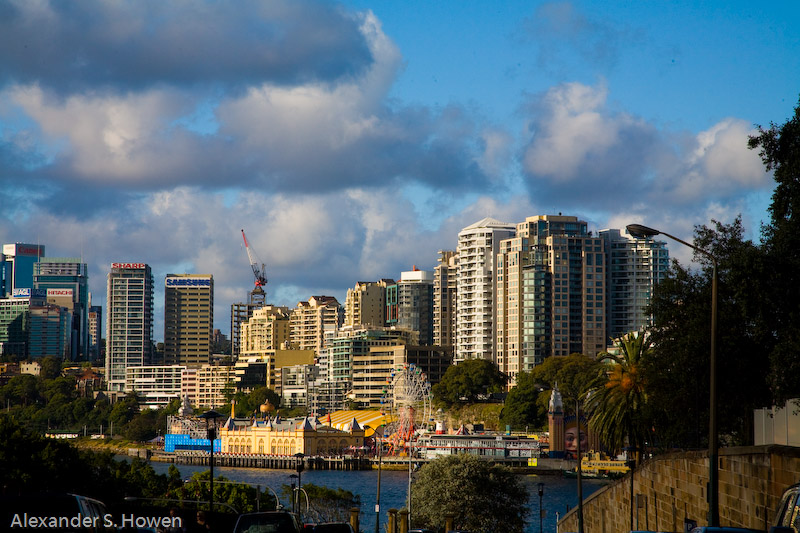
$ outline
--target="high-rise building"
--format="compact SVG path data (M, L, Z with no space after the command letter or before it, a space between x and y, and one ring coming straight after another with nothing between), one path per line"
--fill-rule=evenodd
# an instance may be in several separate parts
M389 316L394 320L387 321L387 325L417 332L419 336L419 344L424 345L433 345L433 272L417 270L415 266L414 270L401 272L401 278L396 284L387 286L387 308L391 299L396 301L396 307Z
M480 358L495 361L494 346L496 305L495 288L495 259L501 241L514 235L515 228L513 224L504 223L491 218L486 218L461 230L458 235L457 257L458 271L456 317L456 338L455 361L459 362L467 359Z
M434 307L433 314L433 344L439 346L455 346L456 316L456 303L458 272L457 256L455 251L448 251L440 250L438 264L434 269L433 298Z
M302 350L314 350L316 354L320 354L325 345L326 332L336 332L341 326L343 318L343 309L336 298L331 296L313 296L306 302L298 302L297 307L292 310L290 320L290 343L294 348Z
M607 338L614 339L633 331L637 331L651 324L651 316L646 313L646 308L650 302L655 285L665 278L669 267L669 255L666 242L647 238L636 238L627 234L623 234L617 229L606 229L599 232L600 237L604 239L606 244L607 326Z
M164 359L166 365L191 365L208 364L210 360L213 327L214 287L213 276L198 274L168 274L165 279L165 304Z
M261 308L265 304L252 301L246 303L242 302L235 303L231 305L231 352L235 359L241 352L241 334L242 324L247 322L253 315L254 311Z
M67 359L70 353L73 328L72 323L73 315L68 308L48 303L30 307L30 326L28 338L28 356L33 359L48 357L55 357L63 360Z
M102 328L102 306L90 306L88 315L89 333L89 348L90 358L94 360L100 359L102 355L101 350Z
M46 305L46 291L27 288L20 288L13 291L13 296L6 298L0 298L0 354L7 356L13 356L17 358L28 358L28 343L30 335L30 308Z
M384 279L376 282L370 282L358 281L353 289L348 289L345 302L344 325L356 328L364 326L382 327L387 323L386 310L386 286L394 284L394 280Z
M124 391L127 367L142 366L150 364L153 352L153 334L154 280L150 266L144 263L112 263L107 279L106 352L106 381L110 391Z
M79 359L87 359L89 352L89 330L88 317L89 303L88 280L88 266L78 258L56 258L42 257L33 266L34 270L33 279L34 287L47 290L47 302L68 309L72 316L67 358L74 360Z
M593 356L606 348L605 323L606 310L605 263L605 241L591 235L585 222L573 216L543 215L528 218L517 226L516 235L502 242L497 257L497 348L496 361L501 371L507 373L513 382L518 372L530 370L550 355L563 356L578 352Z
M241 337L240 356L262 353L269 350L275 350L283 347L289 342L290 320L288 307L267 305L253 311L253 316L241 325Z
M39 259L45 255L45 245L16 243L14 244L4 244L0 256L0 297L12 297L14 289L30 289L34 288L33 280L34 270L33 266Z

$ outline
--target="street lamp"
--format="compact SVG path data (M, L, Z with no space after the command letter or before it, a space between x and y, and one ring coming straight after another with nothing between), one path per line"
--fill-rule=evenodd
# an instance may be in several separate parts
M380 503L381 481L381 443L378 434L377 429L365 424L364 428L373 430L373 435L376 443L378 462L378 471L377 490L375 510L376 514L375 533L379 533L380 515Z
M304 453L297 453L293 456L297 459L296 467L298 482L298 491L296 497L296 506L298 513L301 510L300 503L299 493L301 489L301 474L304 469Z
M576 441L577 445L576 449L577 461L577 484L578 506L578 533L584 533L584 522L582 488L582 468L581 445L580 404L580 395L576 399Z
M717 297L717 273L718 267L716 258L712 253L662 231L637 224L631 224L626 227L629 234L638 238L646 238L655 236L660 234L691 248L698 253L710 259L713 267L712 276L711 344L710 348L709 421L709 447L708 452L709 458L708 525L712 527L719 527L718 474L718 454L717 407L716 356Z
M539 511L540 533L543 533L543 518L544 516L542 503L544 491L544 483L541 482L537 483L539 501Z
M210 456L209 460L210 472L210 495L209 499L210 503L210 511L213 512L214 498L213 488L214 476L213 470L214 466L214 441L216 438L216 420L225 416L212 409L199 416L199 418L204 419L206 423L207 436L210 442Z

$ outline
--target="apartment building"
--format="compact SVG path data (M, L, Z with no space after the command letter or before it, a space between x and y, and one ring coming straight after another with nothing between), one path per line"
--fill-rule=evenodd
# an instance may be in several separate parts
M298 302L297 307L292 310L290 320L290 344L295 348L303 350L314 350L318 355L324 350L326 334L335 333L343 323L343 308L334 296L322 296L312 296L307 302Z
M214 276L202 274L168 274L165 278L164 313L164 362L168 365L191 365L208 364L211 350L214 314Z
M456 251L444 250L439 250L438 265L434 268L433 285L433 344L439 346L455 346L456 338L456 315L458 267Z

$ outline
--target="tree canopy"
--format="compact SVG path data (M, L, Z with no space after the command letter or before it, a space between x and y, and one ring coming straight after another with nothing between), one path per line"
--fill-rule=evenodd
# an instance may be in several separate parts
M432 393L436 400L449 405L461 403L474 403L482 396L503 390L508 378L501 372L495 364L490 361L482 359L470 359L448 368L440 383L433 386Z
M528 494L520 478L505 467L489 463L475 456L462 454L439 458L423 466L419 471L412 487L411 498L413 513L413 524L415 528L444 529L446 513L454 514L454 528L458 530L481 531L497 533L522 533L528 511Z
M516 384L507 395L500 417L501 423L516 429L529 428L542 428L546 422L546 412L538 402L542 387L530 372L521 372L517 375ZM549 394L545 393L543 395L549 398Z

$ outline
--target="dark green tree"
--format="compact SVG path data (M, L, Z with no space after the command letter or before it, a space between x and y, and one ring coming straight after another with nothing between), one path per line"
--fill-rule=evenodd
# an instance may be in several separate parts
M521 429L526 427L537 428L543 427L546 422L546 412L538 402L539 396L543 389L543 385L536 380L530 372L520 372L517 376L516 384L507 395L500 417L502 425L509 425L515 429Z
M710 372L711 268L709 261L701 256L695 256L702 268L698 272L690 271L674 261L666 279L655 288L649 311L655 316L652 331L654 350L644 367L650 393L651 417L657 443L665 447L704 447L707 441ZM769 365L767 357L757 357L761 353L768 352L773 342L765 320L762 287L765 280L763 250L745 238L741 220L737 219L729 226L712 220L713 227L698 226L695 230L695 244L713 254L718 261L718 313L717 344L718 424L724 442L743 444L752 442L752 409L770 404L767 380Z
M39 377L43 379L52 379L60 377L62 368L61 359L51 356L47 356L40 360L40 365L41 365Z
M590 389L602 370L602 364L594 358L577 353L573 353L566 357L554 356L546 358L542 364L537 366L531 371L531 375L535 382L540 383L547 389L547 393L540 394L537 400L541 413L547 413L551 390L557 385L564 399L565 414L575 414L575 399L582 396Z
M478 401L479 397L503 390L508 378L490 361L482 359L470 359L448 368L440 383L433 386L432 393L436 400L450 405L460 403L473 403Z
M497 533L522 533L528 511L528 494L520 478L505 467L489 463L475 456L463 454L437 459L423 466L418 473L411 492L414 526L435 529L444 529L445 514L454 514L454 527L459 530L482 531Z
M794 108L794 115L781 125L771 123L767 130L759 126L759 134L749 138L749 148L758 150L767 171L772 171L776 185L769 210L771 217L770 224L762 226L762 239L766 256L767 278L760 295L768 304L766 321L770 328L771 344L762 348L759 353L766 353L770 362L769 384L775 401L780 402L800 396L800 382L794 377L800 374L800 216L795 216L800 211L800 103Z

